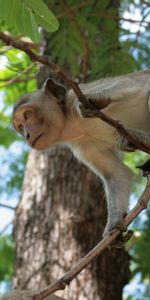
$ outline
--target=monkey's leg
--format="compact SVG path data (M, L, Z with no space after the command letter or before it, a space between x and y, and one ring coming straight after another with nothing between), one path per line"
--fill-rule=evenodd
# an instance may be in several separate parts
M112 229L117 228L122 231L126 231L126 227L123 221L123 219L126 214L128 207L128 198L129 198L131 182L132 174L128 168L121 163L117 157L116 157L114 161L114 165L113 169L109 170L109 177L105 179L107 180L105 184L106 188L107 203L108 209L108 219L106 227L104 232L104 236L110 234L114 230Z
M94 171L103 180L105 187L106 196L108 212L108 219L106 227L104 233L106 235L110 234L114 228L118 228L122 231L126 229L123 219L127 211L128 207L128 197L129 199L131 181L132 173L119 159L118 155L114 150L107 147L107 144L104 148L103 143L100 143L97 142L95 146L94 143L89 143L89 147L88 151L84 154L81 147L81 154L80 160Z
M132 133L142 144L148 148L150 148L150 133L145 131L141 131L136 129L128 129L128 131ZM119 136L121 137L117 138L116 144L116 148L119 150L131 152L136 150L138 148L131 143L125 138L123 136Z

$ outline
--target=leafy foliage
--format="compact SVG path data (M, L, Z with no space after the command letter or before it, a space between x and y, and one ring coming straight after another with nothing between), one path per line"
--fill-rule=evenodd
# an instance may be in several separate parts
M149 258L150 252L149 254L150 244L150 237L149 239L150 231L150 209L148 210L147 211L147 219L145 222L144 231L142 231L139 238L138 237L138 241L135 245L135 249L134 247L135 254L133 258L133 259L135 263L134 273L140 272L142 275L142 280L147 279L145 278L150 278L150 271Z
M7 235L5 236L1 236L0 239L0 258L1 256L0 265L0 281L7 280L5 281L10 281L12 278L13 271L13 267L15 255L15 246L14 241L13 241L11 236Z
M145 187L146 180L145 178L140 175L142 175L142 171L137 168L149 159L149 155L145 153L138 151L135 152L137 153L128 153L124 154L124 163L133 171L134 175L134 180L132 188L132 192L133 192L135 197L137 198L142 192L143 188L144 185Z
M9 30L13 28L25 36L29 36L34 42L39 42L40 40L40 35L39 31L38 26L39 25L45 28L48 32L52 32L57 30L59 25L57 20L54 15L48 8L46 4L41 0L23 0L25 1L17 0L0 0L1 13L0 14L0 19L5 21Z

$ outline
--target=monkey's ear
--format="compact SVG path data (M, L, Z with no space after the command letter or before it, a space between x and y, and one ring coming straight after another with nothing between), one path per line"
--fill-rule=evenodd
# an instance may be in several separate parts
M66 88L62 85L59 83L58 83L54 80L50 78L48 78L45 82L43 88L46 94L48 95L50 93L54 95L58 100L65 100L66 94Z

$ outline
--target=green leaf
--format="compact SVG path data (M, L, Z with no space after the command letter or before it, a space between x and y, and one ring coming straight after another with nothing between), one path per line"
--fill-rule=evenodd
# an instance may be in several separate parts
M39 42L40 38L39 32L38 30L38 26L35 20L35 18L32 12L29 8L27 8L25 4L22 4L22 6L20 14L17 20L18 29L19 28L21 33L28 36L35 42Z
M0 257L2 258L0 262L0 281L4 280L8 280L12 278L13 272L13 266L15 254L14 252L15 246L11 236L5 235L7 236L4 236L0 237Z
M11 5L11 1L5 0L0 0L0 19L5 20L7 20L9 13L10 8L9 8Z
M38 25L43 26L41 27L45 28L45 30L49 31L47 32L52 32L52 29L49 23L50 22L46 22L48 21L40 16L41 15L36 14L34 15Z
M30 31L30 24L31 24L32 31L30 32L30 36L33 41L38 42L40 40L40 36L37 23L36 22L35 18L31 10L29 10L30 16L30 21L31 23L27 25L29 26L25 27L28 28Z
M0 0L0 19L4 20L6 21L8 26L14 26L15 23L19 13L21 9L21 4L20 0Z
M59 25L58 21L54 15L48 8L46 4L41 0L27 0L27 5L36 15L36 20L37 20L39 25L43 26L47 31L52 32L56 31L58 29Z

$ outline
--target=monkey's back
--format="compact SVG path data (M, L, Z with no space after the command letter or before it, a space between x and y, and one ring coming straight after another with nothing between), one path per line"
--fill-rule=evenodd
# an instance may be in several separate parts
M112 101L103 111L113 118L122 121L124 125L130 128L137 128L141 130L150 131L150 117L149 106L148 102L150 94L150 70L145 70L147 71L142 71L116 77L112 78L107 78L100 80L95 81L87 84L81 84L80 86L82 90L85 94L93 94L108 98Z

